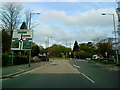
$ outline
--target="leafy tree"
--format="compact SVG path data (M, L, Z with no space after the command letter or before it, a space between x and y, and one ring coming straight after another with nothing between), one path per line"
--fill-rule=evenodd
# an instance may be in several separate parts
M74 52L79 50L79 47L77 41L75 41L73 49L73 53Z
M34 56L38 56L39 52L40 54L40 49L38 45L34 43L32 44L32 48L31 55Z
M79 50L78 51L74 53L76 58L80 58L85 59L83 58L93 57L91 56L95 54L95 46L94 48L91 41L91 43L87 42L89 43L85 43L79 44Z
M25 22L23 22L20 28L21 29L27 29L27 26Z
M97 44L97 53L103 56L104 57L106 57L106 54L105 54L107 51L107 55L108 61L113 54L114 56L114 51L112 49L112 43L106 42L100 42L98 43Z
M47 47L47 52L48 52L50 56L55 57L62 57L63 53L65 55L69 53L71 50L70 48L67 48L63 46L54 44L54 45L48 48Z

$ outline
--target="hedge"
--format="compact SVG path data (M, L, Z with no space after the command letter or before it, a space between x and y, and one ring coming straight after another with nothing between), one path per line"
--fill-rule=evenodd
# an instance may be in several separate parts
M16 55L15 57L14 55L13 64L13 65L26 64L29 62L29 57L28 56L24 56Z
M12 61L8 54L3 53L2 56L2 66L7 66L11 65L11 61Z
M2 56L2 64L3 68L5 66L15 65L26 64L29 62L29 56L24 56L18 55L14 55L13 60L12 62L12 56L9 54L7 54L3 53Z

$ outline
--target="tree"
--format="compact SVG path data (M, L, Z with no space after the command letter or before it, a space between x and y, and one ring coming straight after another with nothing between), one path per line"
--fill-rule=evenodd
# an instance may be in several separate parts
M2 32L2 51L3 53L11 51L10 50L10 39L11 41L10 37L11 36L7 33L8 32L3 29Z
M47 52L48 52L50 56L55 57L62 57L62 55L64 55L68 54L71 50L70 48L67 48L64 46L54 44L54 45L48 48L47 47Z
M27 26L25 22L23 22L20 28L21 29L27 29Z
M105 59L105 57L109 60L112 55L114 55L114 51L112 49L112 43L106 42L101 42L97 43L97 50L98 54L101 54ZM107 52L107 56L106 54Z
M80 53L79 51L80 57L81 58L93 57L91 56L94 55L95 53L95 48L92 43L93 42L89 42L87 43L83 43L79 45Z
M25 17L27 28L28 30L28 25L30 25L30 17L31 19L30 15L32 12L33 11L29 9L24 12L25 13Z
M32 44L32 48L31 55L34 56L38 56L39 52L40 54L40 49L38 45L34 43Z
M79 50L79 47L77 41L75 41L73 49L73 53L74 52Z
M12 38L13 30L17 28L20 23L20 15L22 8L21 4L20 3L10 2L8 3L4 3L2 6L2 12L1 10L2 15L1 19L2 21L3 29L8 30L10 33L11 38Z

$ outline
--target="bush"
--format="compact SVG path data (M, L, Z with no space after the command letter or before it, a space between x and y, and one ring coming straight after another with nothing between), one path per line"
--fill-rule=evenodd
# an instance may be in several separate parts
M2 56L2 66L7 66L14 65L27 64L29 61L29 56L26 56L14 55L13 60L12 62L12 55L8 53L6 54L7 53L3 53Z
M11 61L12 61L10 57L9 59L9 54L3 53L2 56L2 66L7 66L11 65Z
M29 61L29 56L25 56L15 55L13 61L13 65L14 65L27 64Z

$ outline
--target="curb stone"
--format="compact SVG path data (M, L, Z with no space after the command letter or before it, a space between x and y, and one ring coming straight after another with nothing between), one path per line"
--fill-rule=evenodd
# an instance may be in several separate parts
M38 67L44 66L42 64L41 66L37 66L32 68L27 69L17 72L6 75L2 76L0 76L0 79L11 78L12 78L12 77L25 72L35 69ZM49 63L51 63L50 61ZM47 63L46 62L46 64L47 64ZM45 64L44 63L44 65L45 65Z

